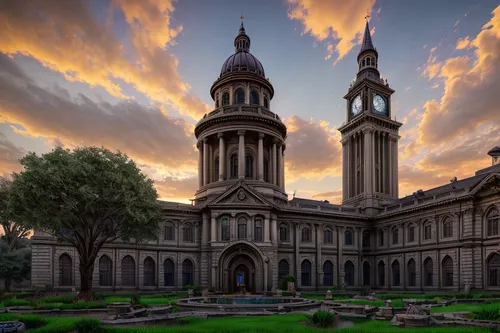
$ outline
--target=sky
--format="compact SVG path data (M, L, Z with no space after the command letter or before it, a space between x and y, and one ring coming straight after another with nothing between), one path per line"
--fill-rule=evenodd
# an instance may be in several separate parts
M123 0L0 0L0 161L0 176L22 171L18 159L30 151L43 154L58 146L69 148L94 145L124 152L136 161L143 172L153 179L161 200L189 202L197 189L197 154L193 129L198 120L214 107L208 90L219 75L222 64L234 51L233 41L239 29L241 14L251 42L251 51L262 63L275 89L271 110L283 118L288 128L285 162L287 192L297 196L339 203L341 199L341 143L337 129L345 120L345 94L358 69L356 60L367 13L374 44L379 54L379 70L396 92L392 98L393 117L402 123L399 145L399 196L448 183L453 177L464 178L491 164L487 151L500 143L500 7L499 1L450 1L345 0Z

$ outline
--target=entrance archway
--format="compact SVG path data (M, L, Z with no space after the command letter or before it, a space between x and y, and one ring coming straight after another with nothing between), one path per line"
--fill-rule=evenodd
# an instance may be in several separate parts
M233 245L227 248L221 253L219 261L219 271L217 285L218 283L219 289L227 293L233 293L238 292L243 288L249 292L256 293L264 291L267 282L265 277L268 272L265 268L263 259L259 251L247 243L241 242Z

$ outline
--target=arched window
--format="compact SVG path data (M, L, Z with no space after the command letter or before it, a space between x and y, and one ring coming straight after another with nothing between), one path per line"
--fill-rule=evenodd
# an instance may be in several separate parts
M327 260L326 260L323 265L323 286L333 286L333 264L331 261Z
M231 155L230 162L230 170L231 178L237 178L238 176L238 156L235 152L235 154Z
M488 236L498 235L499 233L499 227L500 217L497 210L491 210L488 215L487 220L487 230Z
M430 240L432 237L432 226L431 222L428 222L424 224L424 240Z
M279 273L278 279L279 281L285 276L289 275L289 264L287 260L283 259L279 261L278 273Z
M221 237L222 241L229 241L230 239L230 232L229 219L226 217L225 217L221 219Z
M240 217L238 220L238 239L246 239L247 237L247 219L244 217Z
M229 105L230 101L230 96L228 92L224 92L222 96L222 104L223 106L228 105Z
M398 244L399 242L399 230L396 226L392 231L392 244Z
M189 243L194 242L194 228L189 224L184 224L183 227L183 242L187 242Z
M144 261L143 282L145 287L146 286L155 286L155 264L154 260L150 257L148 255Z
M367 230L363 232L362 239L362 246L365 247L370 247L370 234Z
M304 242L311 242L311 230L308 226L302 228L302 236L301 241Z
M324 237L323 242L326 244L331 244L333 243L333 239L332 230L328 227L324 229Z
M445 256L442 262L442 284L443 286L448 287L453 286L453 261L450 256Z
M219 179L219 159L218 155L215 159L214 164L214 173L213 177L214 177L213 181L218 181Z
M399 286L400 284L400 265L398 260L395 260L392 264L391 266L392 270L392 285L395 286Z
M121 268L122 282L122 286L134 286L136 285L135 276L136 272L135 267L135 261L131 256L127 255L122 259Z
M246 161L245 176L247 179L253 177L253 159L251 155L246 155Z
M72 280L73 272L72 261L71 257L67 254L62 254L59 258L59 285L62 286L72 286L73 284L73 278Z
M414 242L415 240L415 226L412 224L410 224L408 228L408 242Z
M353 286L354 284L354 265L351 261L347 261L344 266L345 275L344 277L344 281L346 286Z
M344 234L344 245L353 245L353 236L352 231L348 230L346 230Z
M287 224L283 223L281 225L280 223L279 231L280 241L283 242L288 242L289 240L289 235L288 228Z
M492 254L487 262L488 280L488 286L496 287L500 286L500 255L496 253Z
M443 238L448 238L453 236L453 222L450 218L446 218L443 222Z
M193 279L194 275L194 268L193 264L190 259L185 259L182 264L182 278L183 286L189 285L193 285L194 283Z
M250 103L255 105L259 105L259 94L256 90L252 90L250 94Z
M243 89L241 88L237 88L239 89L236 89L234 98L236 102L236 104L244 104L245 102L245 94Z
M262 242L263 240L263 223L262 218L257 218L255 219L254 230L254 241L258 242Z
M164 285L167 286L175 286L175 267L174 263L172 259L169 258L164 261Z
M112 286L112 262L111 260L108 256L104 255L100 257L99 262L99 285L102 286Z
M378 232L378 240L379 246L384 246L384 233L382 229L379 229Z
M410 259L407 264L408 283L408 286L416 286L416 264L414 259Z
M215 101L215 107L218 108L219 106L219 94L216 94Z
M301 285L304 286L311 286L311 274L312 266L310 261L306 259L301 263Z
M423 269L424 271L424 286L433 286L433 262L431 258L429 257L427 257L424 261Z
M174 241L175 239L175 230L174 226L172 222L167 222L165 223L164 234L164 239L167 241Z
M377 266L378 281L378 285L381 286L385 286L385 263L382 261L380 261Z
M269 163L267 158L264 158L263 166L264 170L263 169L264 173L263 175L264 181L269 182Z
M268 109L269 109L269 100L267 96L264 96L264 107Z
M363 286L370 286L370 265L366 260L363 264Z

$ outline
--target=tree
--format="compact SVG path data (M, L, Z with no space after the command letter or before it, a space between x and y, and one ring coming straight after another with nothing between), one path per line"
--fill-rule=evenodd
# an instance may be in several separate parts
M0 247L0 277L4 278L5 289L9 292L12 279L19 282L29 277L31 251L29 246L29 242L26 238L31 228L30 224L24 224L18 223L13 220L9 209L9 205L11 186L12 182L6 178L0 177L0 226L3 231Z
M34 153L29 153L19 161L25 170L15 174L11 189L9 208L16 220L53 235L59 242L67 242L75 247L79 256L79 269L81 281L79 298L90 299L92 292L92 277L96 258L104 243L119 240L140 242L156 238L161 215L160 206L157 200L157 193L152 181L145 176L131 159L119 152L115 153L105 148L92 147L78 148L72 151L58 147L51 152L38 156Z

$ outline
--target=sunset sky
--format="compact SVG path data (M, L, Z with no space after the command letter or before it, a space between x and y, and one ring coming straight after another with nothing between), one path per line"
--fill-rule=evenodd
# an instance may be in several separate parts
M491 164L486 152L500 142L500 6L498 0L478 1L320 0L154 0L1 0L0 6L0 176L22 170L17 160L29 151L45 153L57 146L70 147L95 145L125 152L153 179L161 199L188 202L197 189L197 154L193 129L197 121L214 106L209 93L210 86L218 77L222 63L234 52L233 41L238 31L242 12L246 31L252 40L251 51L262 63L275 89L272 110L283 117L288 127L286 158L286 189L290 196L295 190L297 196L339 202L341 197L341 148L338 128L345 120L345 95L357 69L356 59L368 9L374 43L379 53L379 70L396 92L393 98L393 116L403 123L399 145L399 182L401 196L447 183L453 177L464 178Z

